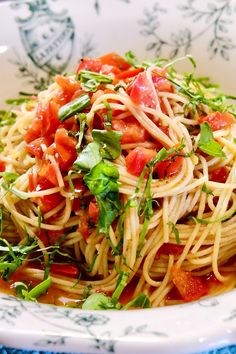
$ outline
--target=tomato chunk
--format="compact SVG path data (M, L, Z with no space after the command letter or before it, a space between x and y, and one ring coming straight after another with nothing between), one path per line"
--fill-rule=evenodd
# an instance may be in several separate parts
M135 76L141 72L145 71L144 70L143 68L133 68L135 69L131 69L123 71L122 71L116 75L116 78L122 80L123 80L134 77Z
M178 173L180 170L182 166L183 162L183 157L179 156L173 158L169 161L162 161L156 164L154 169L160 179L163 179L167 177L170 177Z
M108 65L116 67L121 70L126 70L130 68L130 64L122 57L116 53L112 52L107 54L106 54L98 58L101 62L104 65Z
M51 264L50 268L50 272L53 274L69 277L76 278L78 277L80 272L79 271L78 267L75 264L71 263L67 263L59 264L53 263L55 264Z
M5 162L0 160L0 172L4 172L5 170Z
M99 210L98 206L96 202L90 202L89 204L88 213L89 219L95 223L99 222L98 221L99 215Z
M156 102L157 98L152 85L148 80L146 72L142 72L137 75L131 87L130 93L130 97L133 102L138 105L147 106L145 107L155 108L156 106Z
M63 230L48 230L47 232L49 241L51 245L54 245L65 233L65 231Z
M52 139L49 137L40 137L32 141L26 145L26 149L29 154L36 157L40 159L42 159L43 155L42 145L44 145L48 147L52 142Z
M147 132L134 118L130 117L131 118L121 120L115 119L112 120L112 129L117 131L121 131L122 133L121 143L124 144L135 143L140 142L144 142L148 140L149 135Z
M41 167L38 174L39 176L44 178L48 180L53 186L58 186L58 181L55 169L51 162L47 160L43 160L41 164Z
M71 96L79 89L81 89L80 83L77 81L71 79L71 78L60 75L56 75L54 79L57 84L62 88L64 93L66 94L70 94Z
M41 212L45 213L53 209L61 202L63 198L59 192L52 194L43 196L39 198L35 198L38 205L39 205Z
M128 154L125 159L128 172L136 176L140 176L146 164L153 159L156 155L156 150L151 149L147 149L143 147L137 147Z
M192 275L191 272L184 271L183 269L173 266L172 269L172 276L173 282L178 290L183 300L186 302L197 300L208 293L209 289L208 285L204 281L202 278L195 276Z
M227 179L228 175L228 171L226 167L224 166L222 167L221 167L215 170L210 173L210 180L216 182L221 183L225 183Z
M211 127L213 131L218 130L229 127L231 125L235 123L236 121L232 114L231 114L227 112L222 113L217 111L213 113L199 119L199 124L203 123L204 122L208 122Z
M64 164L68 165L69 166L73 163L77 156L76 149L77 141L75 138L68 135L68 131L64 128L58 128L55 135L55 147L57 152L60 156Z
M182 254L184 247L183 245L180 245L168 243L164 243L160 248L157 253L155 258L159 258L160 255L169 255L180 256Z
M92 59L88 57L82 58L76 70L77 75L81 70L89 70L95 72L100 72L101 68L102 68L102 64L100 59Z
M163 77L155 75L152 76L152 77L154 85L157 91L164 92L168 92L172 93L173 91L173 87L171 83L166 79Z

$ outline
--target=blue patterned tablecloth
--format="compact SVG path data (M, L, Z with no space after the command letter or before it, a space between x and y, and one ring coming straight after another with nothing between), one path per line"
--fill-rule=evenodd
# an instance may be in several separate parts
M12 348L0 347L0 354L65 354L62 352L58 353L54 353L39 351L28 351L20 350ZM236 354L236 345L232 345L234 346L230 346L215 350L209 351L210 352L198 353L201 354ZM148 354L147 352L146 354Z

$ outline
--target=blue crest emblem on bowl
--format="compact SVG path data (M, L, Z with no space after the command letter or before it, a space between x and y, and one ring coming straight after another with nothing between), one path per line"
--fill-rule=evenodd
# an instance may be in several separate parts
M49 73L56 73L63 72L66 68L71 58L73 51L74 37L75 29L71 18L65 10L59 14L53 12L50 8L47 0L39 0L33 1L23 0L11 4L14 9L18 8L22 5L27 5L30 15L25 18L17 18L18 25L22 43L26 51L28 56L37 67Z

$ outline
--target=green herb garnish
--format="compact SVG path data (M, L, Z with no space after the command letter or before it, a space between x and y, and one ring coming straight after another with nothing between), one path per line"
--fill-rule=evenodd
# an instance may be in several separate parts
M210 126L208 122L203 122L200 126L200 138L198 144L199 149L205 153L211 156L218 157L225 157L225 155L220 144L216 141L215 142L214 137Z
M81 70L78 75L78 79L81 83L82 87L85 91L91 92L95 92L100 84L103 83L107 84L108 83L112 83L113 79L114 78L109 77L109 76L87 70Z
M61 122L63 122L65 120L78 113L89 106L91 102L88 94L83 94L71 102L70 102L60 108L58 114L60 123Z

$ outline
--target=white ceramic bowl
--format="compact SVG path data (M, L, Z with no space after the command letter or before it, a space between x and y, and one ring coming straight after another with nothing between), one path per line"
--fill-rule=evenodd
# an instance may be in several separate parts
M198 64L198 74L208 76L214 81L220 83L230 94L235 94L236 88L235 80L236 44L236 0L178 0L174 1L154 0L66 0L13 0L0 3L0 21L1 25L0 38L0 98L2 108L6 98L15 97L19 91L34 91L47 81L52 72L73 71L79 59L84 55L97 56L113 50L123 55L127 50L133 50L140 59L151 58L158 56L174 57L192 53ZM182 353L190 353L236 343L236 290L216 298L207 299L189 304L165 308L124 312L103 311L95 312L56 307L21 301L4 295L0 295L0 343L4 345L37 350L50 350L67 352L100 353L114 352L119 353Z

